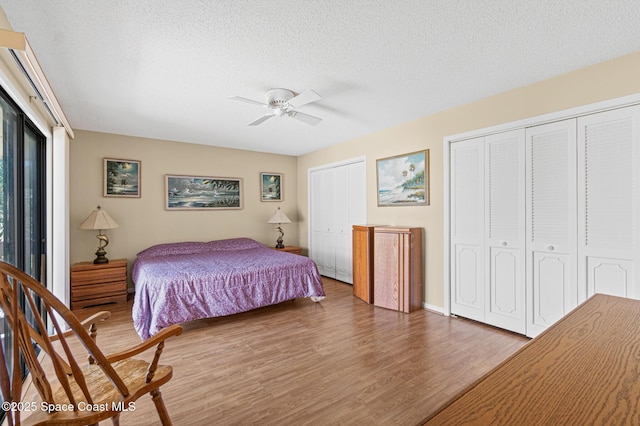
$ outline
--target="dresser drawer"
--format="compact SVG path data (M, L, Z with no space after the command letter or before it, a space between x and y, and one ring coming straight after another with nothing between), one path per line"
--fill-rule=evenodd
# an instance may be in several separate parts
M81 286L105 282L126 280L127 275L125 267L114 268L97 271L80 271L72 272L71 278L75 286Z
M127 263L125 259L115 259L106 264L94 264L91 262L82 262L73 265L71 271L71 308L76 309L96 305L117 302L126 302L127 296Z

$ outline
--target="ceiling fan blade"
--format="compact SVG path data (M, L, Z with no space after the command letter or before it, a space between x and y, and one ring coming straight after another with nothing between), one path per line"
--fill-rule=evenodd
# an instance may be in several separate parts
M265 107L267 106L267 104L249 99L237 96L233 96L233 97L228 98L230 99L253 104Z
M320 100L322 97L312 90L307 90L294 97L287 102L291 107L296 108L306 104Z
M274 116L274 114L267 114L255 120L248 124L248 126L255 126L260 124L270 118Z
M310 125L316 125L322 121L322 119L311 115L302 113L297 111L290 111L289 116Z

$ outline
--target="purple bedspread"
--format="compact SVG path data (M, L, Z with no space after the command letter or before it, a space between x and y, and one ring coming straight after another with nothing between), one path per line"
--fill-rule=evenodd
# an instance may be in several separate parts
M207 242L193 242L157 245L139 253L132 267L132 278L135 284L135 296L132 315L135 328L142 339L146 339L166 326L203 318L222 316L246 311L296 298L325 295L316 265L310 258L274 250L248 238Z

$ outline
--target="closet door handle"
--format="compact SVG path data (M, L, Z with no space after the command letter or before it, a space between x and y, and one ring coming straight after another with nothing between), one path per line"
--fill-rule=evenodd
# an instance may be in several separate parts
M549 251L554 251L555 249L556 248L552 245L549 245L548 248Z
M506 247L508 245L507 241L501 241L501 245L504 247Z

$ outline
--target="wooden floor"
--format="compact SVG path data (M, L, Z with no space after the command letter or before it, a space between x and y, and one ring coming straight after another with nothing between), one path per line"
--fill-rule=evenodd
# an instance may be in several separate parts
M232 316L197 321L185 324L183 334L168 341L161 361L174 367L174 378L161 389L172 420L177 425L415 425L526 343L527 338L470 321L421 310L410 314L404 314L369 305L352 296L352 286L325 278L324 283L327 298L319 303L301 299ZM114 316L99 328L98 343L107 352L114 352L140 342L132 324L130 303L89 308L77 312L81 318L99 310L110 310ZM149 396L137 401L135 412L122 413L122 425L151 425L160 423Z

